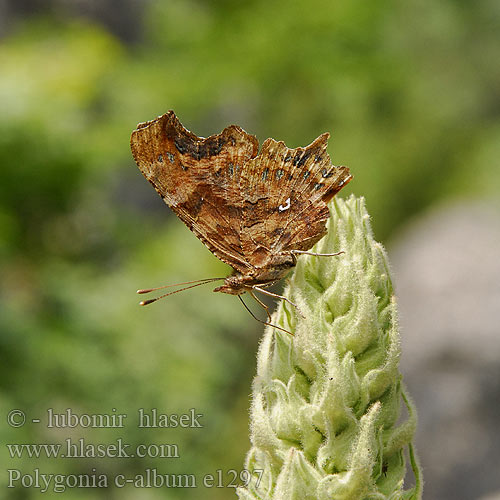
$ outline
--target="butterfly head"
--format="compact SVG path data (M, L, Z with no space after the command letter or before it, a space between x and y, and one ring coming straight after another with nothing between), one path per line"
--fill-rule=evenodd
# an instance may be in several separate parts
M246 287L244 283L245 277L238 273L225 278L224 282L221 286L217 287L212 291L217 292L225 293L233 295L240 295L246 292Z
M246 274L235 272L224 280L223 284L212 291L219 292L235 295L241 295L246 291L251 290L256 286L265 286L276 282L283 278L296 263L296 258L289 252L270 254L269 259L262 267L257 267Z

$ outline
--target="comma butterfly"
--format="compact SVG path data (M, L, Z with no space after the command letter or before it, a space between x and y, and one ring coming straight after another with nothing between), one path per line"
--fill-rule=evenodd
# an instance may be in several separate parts
M262 289L280 280L296 263L298 254L305 253L326 234L326 222L329 217L328 201L353 178L346 166L332 166L327 150L328 133L322 134L308 146L291 149L282 142L270 138L264 141L260 152L257 138L235 125L228 126L219 134L204 138L197 136L183 127L173 110L151 121L139 124L131 137L131 147L134 158L142 173L166 203L209 249L218 258L232 267L234 271L229 277L200 280L195 286L224 278L224 283L213 290L239 296L247 291L262 305L252 292L256 290L271 296L285 298ZM151 299L140 304L148 304L158 299ZM144 294L154 289L138 291Z

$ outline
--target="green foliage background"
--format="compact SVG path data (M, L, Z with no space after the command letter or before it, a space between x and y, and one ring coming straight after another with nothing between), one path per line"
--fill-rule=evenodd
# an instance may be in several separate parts
M104 23L56 12L27 15L9 25L0 42L0 398L2 413L21 407L30 418L43 418L47 408L85 413L129 413L127 429L77 431L90 442L111 442L121 436L128 443L178 443L181 459L13 460L0 448L2 468L64 473L97 472L135 474L155 466L164 473L212 473L217 469L241 469L249 443L247 427L250 387L260 329L234 299L200 287L145 309L137 307L136 288L222 275L229 271L170 213L139 173L129 151L129 134L136 124L173 109L188 128L205 137L235 122L263 141L268 136L284 140L289 147L304 146L325 130L332 133L329 151L334 163L349 165L355 178L342 194L365 195L377 238L385 242L410 218L446 197L496 198L500 185L500 73L498 39L500 11L496 0L379 2L314 0L310 2L256 0L244 2L152 1L141 4L139 39L129 42L112 34ZM135 428L135 415L139 407L180 414L193 407L204 414L204 430L149 430ZM65 498L199 499L200 490L109 489L105 490L70 490ZM34 425L12 430L1 414L0 442L63 442L69 432ZM203 490L203 499L235 498L233 489ZM38 494L34 489L4 490L9 498L32 498Z

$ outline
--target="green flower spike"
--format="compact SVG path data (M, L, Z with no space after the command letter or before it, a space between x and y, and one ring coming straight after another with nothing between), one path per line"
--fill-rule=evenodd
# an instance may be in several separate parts
M292 332L294 336L268 327L259 348L257 374L254 381L251 414L251 447L244 467L253 475L250 484L237 490L240 500L332 500L421 499L422 489L421 474L412 444L416 423L415 407L405 394L398 368L400 345L396 307L386 254L381 244L374 241L364 200L352 196L347 200L333 199L328 234L311 251L321 253L345 252L337 257L301 256L284 294L306 315L305 319L290 305L282 300L271 322ZM414 486L404 489L408 457L413 471Z

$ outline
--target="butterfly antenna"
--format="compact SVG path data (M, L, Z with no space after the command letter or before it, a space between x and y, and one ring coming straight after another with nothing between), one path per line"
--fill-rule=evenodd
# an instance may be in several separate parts
M191 282L179 283L175 285L168 285L151 289L139 290L138 289L137 293L148 293L156 290L161 289L172 286L177 286L191 283L195 283L188 286L184 287L180 289L161 295L155 298L142 301L139 304L142 306L148 305L161 299L179 292L209 283L213 281L222 280L226 278L209 278L211 279L198 280Z
M136 294L144 294L163 289L170 287L186 285L188 285L196 283L202 284L211 282L213 281L222 280L225 278L207 278L205 279L197 280L179 283L171 284L153 288L137 290Z
M277 329L289 334L289 335L293 336L295 335L291 332L287 330L276 325L274 325L269 322L264 321L255 316L254 314L249 308L246 304L241 296L242 295L238 295L238 298L249 313L255 320L265 325L270 326Z

